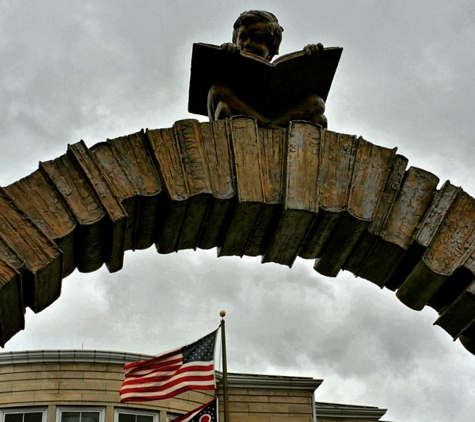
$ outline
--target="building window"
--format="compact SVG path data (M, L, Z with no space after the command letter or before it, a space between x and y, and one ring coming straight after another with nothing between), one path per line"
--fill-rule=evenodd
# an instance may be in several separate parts
M167 412L166 411L167 421L171 421L179 417L183 416L183 414L176 413L172 412Z
M62 407L58 409L58 415L57 422L104 422L104 410L96 408L76 408Z
M115 422L158 422L158 412L147 412L130 409L116 409L115 414Z
M32 409L4 409L0 411L1 415L1 422L45 422L46 418L46 408L36 408Z

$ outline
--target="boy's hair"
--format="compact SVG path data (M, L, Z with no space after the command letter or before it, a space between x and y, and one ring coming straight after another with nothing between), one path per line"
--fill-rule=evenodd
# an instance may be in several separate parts
M278 19L271 13L266 11L253 10L244 12L238 17L233 26L233 33L232 42L236 44L240 26L246 26L258 22L262 22L267 24L268 31L266 38L266 43L272 57L279 53L279 47L282 40L282 32L285 30L279 24Z

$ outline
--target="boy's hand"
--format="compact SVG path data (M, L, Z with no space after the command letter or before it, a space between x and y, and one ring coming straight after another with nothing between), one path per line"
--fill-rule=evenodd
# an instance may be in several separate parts
M232 43L223 43L221 46L221 50L228 54L240 54L241 50L241 48L239 45Z
M310 55L314 57L319 57L320 55L323 51L324 47L322 43L317 43L319 44L310 44L304 47L304 52L308 55Z

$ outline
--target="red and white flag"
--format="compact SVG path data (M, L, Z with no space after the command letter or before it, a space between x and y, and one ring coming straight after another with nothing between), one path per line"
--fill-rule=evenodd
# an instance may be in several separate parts
M218 422L218 403L216 397L210 401L204 404L198 408L192 411L173 420L173 422Z
M189 345L162 354L150 359L129 363L124 366L125 378L120 391L120 402L138 402L167 399L190 390L215 390L214 354L215 342L217 334L217 330Z

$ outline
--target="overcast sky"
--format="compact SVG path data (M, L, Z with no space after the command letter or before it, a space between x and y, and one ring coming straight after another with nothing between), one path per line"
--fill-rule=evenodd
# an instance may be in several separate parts
M281 51L284 55L312 42L345 47L326 106L330 130L359 135L376 144L397 149L412 165L428 170L475 195L473 120L475 112L475 2L466 0L384 0L252 1L134 0L40 0L0 0L0 186L5 186L36 170L39 161L52 159L64 153L68 144L84 139L88 145L147 128L170 127L174 121L195 116L186 112L192 42L220 43L230 41L233 22L242 10L265 9L276 14L285 30ZM105 268L90 274L75 273L64 280L62 298L37 316L27 311L27 328L7 343L5 350L77 348L125 351L153 354L193 341L218 326L220 309L227 310L228 366L230 371L309 376L326 379L315 395L317 400L376 406L389 409L385 419L401 422L473 421L475 397L475 358L440 328L431 326L438 315L430 308L417 313L403 306L393 293L344 272L336 279L325 278L312 270L313 262L299 259L292 269L274 264L260 265L260 259L216 258L216 250L159 255L154 249L126 253L124 270L110 275Z

